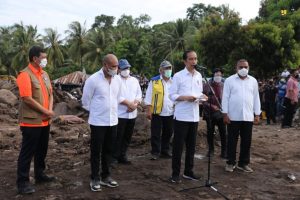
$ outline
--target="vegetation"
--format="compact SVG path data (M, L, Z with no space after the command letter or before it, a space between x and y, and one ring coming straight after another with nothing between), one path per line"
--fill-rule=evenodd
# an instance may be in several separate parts
M199 63L207 66L210 70L216 67L222 67L228 75L233 72L236 61L241 58L248 58L251 68L251 73L260 78L271 76L286 68L294 68L300 64L300 0L262 0L259 15L246 24L242 24L238 13L223 5L216 7L210 5L196 4L187 9L187 17L171 22L167 22L150 27L148 24L151 19L150 15L144 14L137 18L127 15L122 16L116 21L114 16L100 15L95 17L95 21L90 28L76 21L69 24L69 29L65 31L66 37L64 38L56 31L50 28L45 30L45 35L38 34L37 27L20 23L7 27L0 27L0 74L8 74L16 76L19 70L26 66L28 62L28 51L31 46L37 44L46 48L48 55L48 65L47 70L53 79L76 70L85 70L90 74L100 69L102 56L113 51L119 58L127 58L132 65L134 73L144 74L151 76L157 73L158 66L163 59L168 59L174 64L176 71L182 69L183 65L181 57L183 50L194 49L199 54Z

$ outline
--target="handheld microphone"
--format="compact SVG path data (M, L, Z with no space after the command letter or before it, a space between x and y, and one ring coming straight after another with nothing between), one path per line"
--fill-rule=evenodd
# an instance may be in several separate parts
M193 66L198 70L206 70L207 68L201 65L196 64L196 65Z

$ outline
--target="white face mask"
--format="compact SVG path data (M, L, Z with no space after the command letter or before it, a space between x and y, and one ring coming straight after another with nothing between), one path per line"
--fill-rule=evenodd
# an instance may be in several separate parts
M219 83L222 81L222 77L220 76L216 76L213 78L214 82Z
M121 76L127 78L130 74L130 70L128 69L124 69L126 70L123 70L120 72Z
M117 70L108 69L108 73L111 77L115 77L113 76L117 75Z
M47 64L47 59L45 58L43 59L42 59L39 65L41 68L45 68Z
M245 68L240 69L238 70L238 74L243 77L246 77L248 74L249 70Z

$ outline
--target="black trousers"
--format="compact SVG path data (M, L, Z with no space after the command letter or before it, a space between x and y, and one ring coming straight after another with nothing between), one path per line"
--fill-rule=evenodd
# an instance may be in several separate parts
M240 146L240 153L238 165L242 166L246 165L250 163L250 152L252 136L252 132L253 122L239 121L231 121L231 123L227 125L228 133L227 154L228 159L227 164L235 165L236 163L236 150L239 137L239 135L241 139Z
M212 120L206 119L207 129L207 139L209 150L212 152L214 152L214 138L215 126L217 126L219 131L221 142L221 156L224 157L226 156L226 147L227 143L226 126L223 121L223 119L210 119Z
M17 185L20 186L26 182L29 182L29 178L30 164L33 157L34 157L34 174L36 178L43 175L46 166L45 163L45 159L47 154L49 137L50 126L43 127L20 127L22 134L22 141L20 153L18 158L17 169Z
M181 160L183 149L184 143L186 147L185 164L184 174L189 174L193 173L194 159L196 140L197 130L198 126L198 122L186 122L182 121L174 120L174 136L173 141L172 162L172 176L179 176L180 172L181 164Z
M100 156L101 158L101 176L103 179L108 177L109 175L110 177L110 166L112 157L113 145L113 141L115 140L117 129L117 125L113 126L96 126L90 125L91 131L90 151L91 173L91 179L98 180L100 180Z
M117 131L117 135L114 144L113 157L116 159L127 159L127 151L129 144L130 144L134 129L136 119L129 119L119 118L118 121Z
M151 154L158 155L161 153L167 153L169 152L170 144L170 140L172 136L173 132L173 116L162 116L152 114L151 127L151 148L152 146Z
M297 104L291 104L291 100L287 98L285 98L284 101L284 107L285 105L284 113L284 117L282 121L282 126L292 126L292 123L294 115L296 111Z
M276 114L275 113L276 109L275 102L265 102L265 109L267 120L267 124L270 124L271 119L274 122L272 123L276 123L276 119L275 118Z

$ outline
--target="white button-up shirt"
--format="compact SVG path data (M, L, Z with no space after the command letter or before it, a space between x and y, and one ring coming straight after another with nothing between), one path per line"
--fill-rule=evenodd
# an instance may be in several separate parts
M170 100L169 95L169 88L170 88L172 84L172 80L171 78L167 81L164 80L162 76L160 76L160 78L162 81L162 82L164 89L163 105L161 113L158 115L163 116L172 116L174 113L174 105L173 101ZM145 100L144 98L145 105L151 105L152 101L152 82L151 80L146 91Z
M132 102L135 100L141 102L142 98L142 92L140 87L139 82L135 77L130 76L126 79L120 76L119 76L122 82L123 88L122 86L121 96L125 99L131 102ZM137 109L132 112L127 112L127 106L122 104L119 104L118 111L118 117L121 118L129 119L133 119L137 117Z
M111 78L111 84L105 77L103 72L103 68L101 70L95 73L86 80L83 91L82 102L83 108L89 111L89 116L88 123L95 126L113 126L118 124L118 104L125 99L121 96L121 90L122 84L119 76L115 76Z
M176 101L179 96L193 96L197 98L198 99L203 95L202 90L203 92L202 78L201 74L197 71L194 72L194 74L191 73L185 68L174 75L173 79L173 83L169 91L169 95L171 99L171 100L175 101L175 106L174 119L178 120L179 121L194 122L198 122L199 120L199 102L197 101L193 102L185 101Z
M229 118L233 121L254 121L254 115L260 115L261 111L261 107L257 80L253 76L248 75L246 79L242 80L237 74L235 74L226 79L224 85L222 101L222 112L228 114Z

